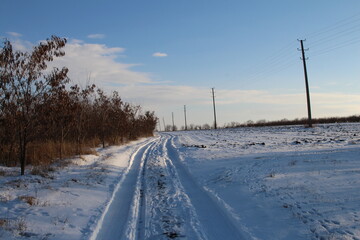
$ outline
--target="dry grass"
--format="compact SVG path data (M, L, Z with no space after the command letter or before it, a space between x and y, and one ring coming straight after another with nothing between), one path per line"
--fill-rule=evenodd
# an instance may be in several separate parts
M18 153L17 149L9 145L2 145L0 149L0 164L9 167L13 167L17 165L18 159L17 160Z
M20 217L16 219L2 218L0 218L0 227L6 230L11 231L17 232L21 234L21 233L25 232L28 228L28 226L25 218L24 217Z
M28 156L27 163L36 166L44 166L52 164L56 161L60 161L63 159L68 158L76 154L77 149L76 144L70 143L63 143L60 152L60 143L52 141L46 141L48 142L35 143L29 144L28 151Z
M19 199L24 202L25 202L31 206L39 205L39 201L36 197L30 196L19 196L18 199Z
M6 219L4 219L0 218L0 226L1 228L5 228L7 224L8 220Z
M29 143L27 149L27 164L35 166L47 166L52 164L55 162L60 162L64 159L70 158L79 154L79 147L77 144L70 142L65 142L61 145L59 142L49 141L44 142L39 142ZM12 148L9 146L2 146L0 153L0 164L11 167L16 166L19 160L18 157L18 152L16 148ZM97 139L93 139L86 142L82 144L80 154L96 154L95 147L99 145L99 141ZM2 174L0 171L0 177Z
M24 217L19 217L21 218L16 219L13 224L14 230L19 232L21 233L26 231L28 227L27 228L27 223Z
M55 168L51 166L36 166L32 168L30 173L31 175L35 175L40 176L46 178L50 178L49 172L50 173L55 171Z

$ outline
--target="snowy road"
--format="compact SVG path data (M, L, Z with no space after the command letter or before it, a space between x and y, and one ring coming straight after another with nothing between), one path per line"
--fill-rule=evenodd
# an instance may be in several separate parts
M119 184L118 189L94 232L92 239L248 239L254 240L261 239L359 239L360 234L358 226L360 213L358 201L360 197L359 184L360 184L359 147L360 139L358 134L360 125L351 124L318 126L312 129L297 127L227 129L215 131L192 131L163 133L140 146L131 157L131 163Z
M185 166L181 162L173 142L174 136L164 134L154 140L146 143L137 150L131 158L131 163L116 189L111 200L98 224L91 239L172 239L176 238L187 239L244 239L243 233L236 225L233 218L223 209L217 203L203 188L199 186Z

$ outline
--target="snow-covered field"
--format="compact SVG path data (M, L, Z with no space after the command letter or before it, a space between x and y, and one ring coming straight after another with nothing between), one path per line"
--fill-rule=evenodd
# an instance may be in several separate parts
M248 128L162 133L152 138L139 140L126 146L112 147L98 151L97 155L82 156L65 167L55 167L45 174L18 176L19 170L0 167L0 239L194 239L360 239L360 124L332 124L306 128L301 126Z

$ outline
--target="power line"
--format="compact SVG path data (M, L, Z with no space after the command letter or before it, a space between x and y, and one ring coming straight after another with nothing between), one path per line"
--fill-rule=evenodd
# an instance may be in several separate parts
M360 32L360 13L358 13L319 30L306 35L308 39L308 45L312 50L312 56L318 56L338 49L343 48L359 43L360 37L356 34ZM291 42L279 50L253 65L243 70L244 74L249 73L246 78L248 83L254 83L261 79L265 79L287 69L296 64L296 57L294 51L290 50L295 47L295 43ZM322 46L319 49L318 46Z
M287 69L292 66L296 63L296 59L295 56L291 56L291 58L289 57L285 59L280 63L276 64L275 63L271 64L265 68L264 68L254 75L247 78L248 81L253 82L256 80L261 78L264 79L268 78L271 75L273 75Z
M312 55L313 56L317 56L322 55L326 53L331 52L335 50L343 48L348 46L353 45L360 42L360 38L358 39L353 39L345 42L339 43L341 44L336 44L332 46L323 49L317 50L315 50Z
M359 25L340 31L324 37L320 39L313 41L310 46L313 48L315 46L329 42L339 39L343 38L349 35L354 35L355 32L360 32L360 23Z
M256 64L243 70L245 72L251 72L258 71L259 67L260 67L263 65L269 66L269 62L272 63L278 61L279 59L281 60L288 55L294 53L289 49L295 48L295 45L292 41L291 43L280 49L274 53L268 56L261 60ZM256 72L255 73L256 75Z
M353 22L359 22L360 20L360 13L358 13L354 15L344 19L338 21L333 24L323 28L315 32L310 33L306 35L309 38L316 38L317 36L321 36L325 34L334 30L336 30L352 23Z
M313 39L309 43L309 47L316 50L313 51L315 57L316 56L321 55L332 51L352 45L358 43L360 39L359 35L356 34L360 32L360 12L348 18L343 19L330 26L326 27L321 30L307 35L308 39ZM322 46L319 48L314 48L318 46Z

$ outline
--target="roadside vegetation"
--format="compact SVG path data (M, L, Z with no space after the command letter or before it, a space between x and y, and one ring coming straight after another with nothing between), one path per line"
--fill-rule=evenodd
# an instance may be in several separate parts
M154 112L147 111L143 114L141 107L122 101L119 93L115 91L109 95L94 85L89 85L82 88L77 85L70 85L71 81L68 76L68 71L67 67L48 69L48 63L54 59L65 55L63 49L66 44L66 39L54 36L40 43L30 51L24 51L14 50L10 41L5 40L0 51L0 164L7 166L21 166L21 174L24 175L26 164L45 166L71 156L87 153L94 147L119 144L142 137L152 136L157 120Z
M277 126L298 125L302 125L306 126L308 123L308 119L306 118L302 118L300 119L296 119L292 120L284 119L275 121L259 120L255 122L251 120L250 120L245 123L232 122L224 125L224 128L246 127L254 127L273 126ZM360 122L360 115L352 115L354 116L342 117L336 117L318 118L312 119L312 123L315 124L320 124L341 123L349 123Z
M250 127L254 127L277 126L284 126L299 125L308 126L308 118L300 118L302 119L297 118L292 120L285 119L272 121L268 121L263 119L256 121L249 120L243 123L232 121L234 122L226 123L222 126L217 128L227 128ZM343 123L353 123L360 122L360 115L352 115L354 116L342 117L336 117L318 118L312 119L312 124L320 124ZM208 124L199 125L191 124L187 126L186 130L209 130L214 128ZM169 125L165 125L165 132L175 131L179 130L175 126ZM186 126L181 126L180 130L184 131Z

